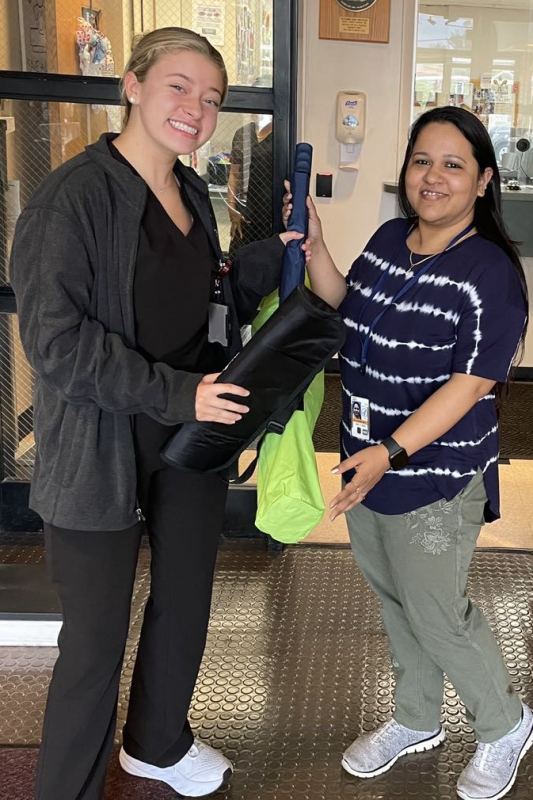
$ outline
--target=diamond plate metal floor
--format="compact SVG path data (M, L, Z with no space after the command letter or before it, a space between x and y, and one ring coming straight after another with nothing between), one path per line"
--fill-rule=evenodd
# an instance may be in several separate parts
M462 706L450 684L446 688L443 715L448 739L444 746L427 754L405 757L386 775L364 781L348 776L340 767L340 753L361 731L368 731L390 716L392 708L392 682L387 644L380 622L378 605L354 565L349 549L297 546L273 555L257 542L233 542L223 547L219 557L208 645L191 711L191 721L198 735L224 751L237 767L231 785L215 796L229 800L327 800L339 798L423 798L427 800L454 799L456 778L476 748L473 732L465 725ZM55 657L55 649L1 648L0 653L0 742L13 746L0 749L0 796L16 800L31 799L36 750L15 747L38 743L47 684ZM471 572L471 593L484 611L501 644L515 687L529 704L533 703L532 667L533 659L533 556L523 553L478 551ZM124 719L143 605L148 589L148 550L142 551L119 703L119 730ZM167 787L136 780L119 772L115 755L110 768L106 798L114 800L162 800L177 796ZM32 548L6 543L0 547L0 561L34 562L42 556L38 539ZM533 798L533 754L527 755L510 798L521 800Z

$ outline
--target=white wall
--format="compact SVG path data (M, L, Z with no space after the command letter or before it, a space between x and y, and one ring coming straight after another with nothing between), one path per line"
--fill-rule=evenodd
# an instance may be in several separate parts
M346 272L379 224L393 215L393 196L383 196L382 183L396 178L409 127L413 77L416 0L393 0L391 11L390 44L320 40L318 36L319 22L319 0L301 0L299 107L299 141L309 141L314 147L313 172L333 172L333 199L317 199L318 209L333 258L342 272ZM335 138L335 104L337 92L343 90L364 91L367 96L366 138L363 145L360 172L341 171L338 166L339 145ZM314 193L314 176L311 189Z

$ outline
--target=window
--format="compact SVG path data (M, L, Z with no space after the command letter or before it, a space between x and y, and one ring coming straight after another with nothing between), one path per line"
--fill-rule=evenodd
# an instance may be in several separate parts
M54 4L42 0L0 0L0 69L35 72L112 77L121 75L131 51L131 43L134 35L165 26L179 26L189 28L206 36L221 53L226 63L231 84L251 86L260 81L262 85L272 86L273 44L273 0L137 0L131 3L120 0L55 0Z
M502 0L498 5L465 0L459 3L422 2L419 9L415 97L413 119L429 108L450 104L467 108L477 115L488 129L495 149L497 160L503 175L517 177L521 164L516 145L519 138L532 138L533 116L533 0ZM523 169L519 179L526 181Z

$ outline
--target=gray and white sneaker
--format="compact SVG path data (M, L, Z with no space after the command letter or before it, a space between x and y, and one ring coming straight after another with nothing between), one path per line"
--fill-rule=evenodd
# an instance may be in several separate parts
M528 706L522 703L522 719L518 728L492 743L488 744L479 744L475 754L460 776L457 786L457 794L464 800L498 800L508 793L515 782L519 765L522 759L533 744L533 713Z
M392 719L382 725L375 731L358 737L344 753L342 765L347 772L358 777L369 778L382 774L391 768L400 757L412 753L417 753L433 749L442 743L445 738L444 730L440 727L432 732L414 731L403 726Z

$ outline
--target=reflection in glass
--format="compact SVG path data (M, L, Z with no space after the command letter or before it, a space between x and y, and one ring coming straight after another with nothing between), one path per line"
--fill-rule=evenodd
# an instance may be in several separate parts
M272 232L272 117L263 115L222 112L214 135L202 148L182 160L193 167L208 184L219 227L222 250L233 253L243 244L270 236ZM0 227L0 283L9 283L8 262L15 221L33 192L49 172L80 152L109 129L107 107L91 106L69 103L43 103L35 101L3 101L5 118L0 120L0 151L5 153L2 176L6 190L3 198L6 211L6 224Z
M222 249L233 256L240 247L252 241L265 238L272 234L272 206L273 200L272 177L272 117L268 115L255 115L235 113L221 113L216 131L212 139L195 153L183 159L186 164L195 168L208 185L211 199L216 215Z
M424 13L425 9L430 10L432 6L421 6L418 24L418 48L462 50L470 50L472 46L471 32L473 28L473 18L453 13L453 8L450 9L446 17L439 14L433 14ZM468 8L467 0L463 6Z
M129 57L133 35L165 26L179 26L189 28L207 37L224 57L231 85L253 85L256 80L266 80L268 86L272 86L273 30L273 0L227 0L217 3L205 3L198 0L138 0L134 3L121 0L101 0L93 3L69 0L56 0L52 3L41 0L0 0L0 69L96 76L120 76Z
M533 175L533 164L528 152L522 156L515 146L521 138L532 139L533 95L533 1L503 3L495 7L482 6L477 2L466 0L464 3L445 6L436 2L421 3L419 12L414 117L435 106L452 105L464 107L477 115L489 131L503 179L518 178L521 183L529 183L528 175Z

